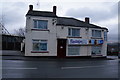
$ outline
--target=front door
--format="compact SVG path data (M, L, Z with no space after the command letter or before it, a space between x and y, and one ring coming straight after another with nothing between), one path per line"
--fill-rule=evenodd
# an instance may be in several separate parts
M58 58L62 58L66 57L66 41L68 40L64 39L57 39L57 56Z

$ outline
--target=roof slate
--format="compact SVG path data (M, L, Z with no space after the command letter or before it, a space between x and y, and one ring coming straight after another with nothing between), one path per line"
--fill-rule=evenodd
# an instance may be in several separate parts
M56 16L53 12L43 11L34 11L36 10L32 11L34 10L31 11L30 9L26 15L27 16L28 15L33 16L37 16L50 17L56 17Z
M73 18L61 17L57 17L57 25L70 26L80 27L93 28L105 29L108 30L107 28L98 26L93 24L87 23L83 21Z
M31 11L30 9L26 15L27 16L28 15L32 16L36 16L49 17L56 17L57 19L57 25L70 26L80 27L93 28L105 29L108 30L107 28L98 26L93 24L87 23L83 21L73 18L63 17L59 17L55 14L53 12L43 11L37 11L33 10Z

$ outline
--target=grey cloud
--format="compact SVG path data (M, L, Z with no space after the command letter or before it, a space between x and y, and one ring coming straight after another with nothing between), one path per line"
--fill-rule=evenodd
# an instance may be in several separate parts
M70 9L66 12L66 16L70 16L74 17L79 18L89 17L92 18L92 21L97 22L97 21L101 21L113 18L114 17L116 17L118 12L117 11L117 4L113 6L108 9L104 8L102 9L98 9L96 8L92 9L88 7L79 8L77 9ZM105 5L100 5L103 6Z
M7 27L11 27L10 26L6 26L7 25L13 25L15 27L20 27L15 25L19 25L22 26L20 25L24 26L25 24L24 25L25 20L25 16L27 9L26 11L27 7L26 9L27 5L24 5L26 4L22 2L18 2L14 3L10 2L11 5L10 6L8 2L7 2L3 4L3 9L2 7L3 11L1 15L0 13L1 16L3 16L3 22L5 25L6 28L10 29ZM12 26L11 28L13 28Z
M116 41L117 43L118 39L118 34L108 34L108 41Z
M119 35L118 25L116 24L112 24L114 25L108 25L109 28L107 29L109 30L108 35L108 41L118 41L118 33Z
M108 8L98 8L100 9L95 8L93 9L88 7L84 7L76 9L70 9L66 12L66 16L72 16L70 17L80 18L89 17L93 20L91 21L95 23L102 21L102 22L107 20L112 19L118 16L118 8L117 10L118 6L117 4L116 4L112 6L107 9ZM118 24L111 24L113 25L109 24L106 24L109 30L108 35L108 41L117 41L118 39L118 32L117 29L118 31L117 27L118 29ZM100 5L105 7L111 5L111 4L103 3L105 4L102 4Z

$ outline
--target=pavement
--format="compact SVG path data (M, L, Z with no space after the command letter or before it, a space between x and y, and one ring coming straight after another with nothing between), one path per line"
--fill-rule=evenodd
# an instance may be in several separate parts
M60 60L72 60L70 59L77 60L97 60L95 59L100 60L111 60L118 59L118 57L116 56L107 56L107 58L91 58L85 57L87 58L83 57L85 58L68 58L60 59L56 57L47 57L33 56L24 56L24 53L20 51L19 51L6 50L2 51L2 59L5 60L36 60L34 61L38 60L36 61L41 60L57 60L55 59Z
M41 80L41 78L76 78L80 78L80 80L82 80L90 78L92 80L111 80L117 80L119 76L118 74L118 70L120 66L118 62L120 60L116 57L118 56L109 56L106 58L102 58L96 59L98 58L88 59L73 59L75 58L67 59L63 59L51 58L45 57L47 58L35 57L24 57L24 54L19 51L3 51L2 58L3 56L3 61L2 59L3 65L2 64L3 72L3 76L4 80L10 79L13 80L19 78L19 79L22 78L21 80L25 80L23 78L30 80L30 79L35 80L33 79L39 78L36 80Z

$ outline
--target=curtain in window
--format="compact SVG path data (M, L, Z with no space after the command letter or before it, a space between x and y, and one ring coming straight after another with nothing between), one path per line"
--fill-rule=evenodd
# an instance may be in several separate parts
M33 50L35 51L39 51L39 42L33 42Z

